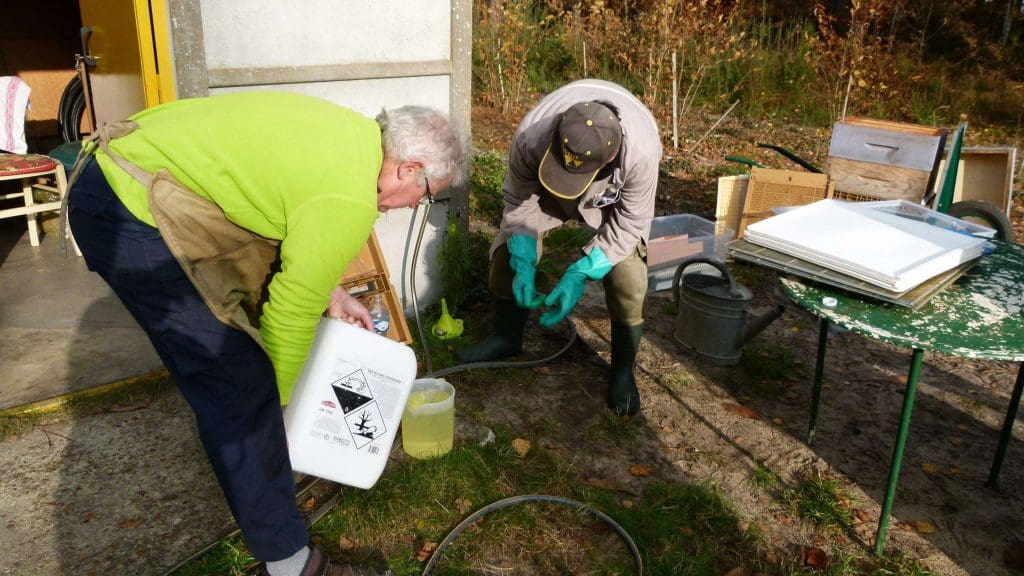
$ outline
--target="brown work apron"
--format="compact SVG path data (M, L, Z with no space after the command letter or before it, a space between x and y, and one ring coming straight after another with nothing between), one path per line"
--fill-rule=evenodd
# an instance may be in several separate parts
M69 191L74 184L89 158L98 147L122 169L147 188L149 207L162 238L215 317L220 321L246 333L262 346L258 327L261 308L266 287L270 279L272 266L279 257L279 241L260 236L229 221L221 208L180 183L166 170L151 174L111 151L108 143L139 129L135 121L125 120L104 125L85 141L69 180ZM66 194L62 209L61 226L67 226Z

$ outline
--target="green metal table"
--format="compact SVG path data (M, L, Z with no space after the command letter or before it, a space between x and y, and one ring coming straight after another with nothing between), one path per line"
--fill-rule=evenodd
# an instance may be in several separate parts
M893 454L876 540L875 554L880 556L883 550L924 352L933 351L967 358L1024 361L1024 247L998 241L995 252L985 257L955 284L937 295L919 311L858 297L845 292L807 283L792 277L781 278L782 288L794 302L821 319L807 444L813 444L820 401L829 323L834 324L866 336L913 350L898 432ZM995 485L1010 438L1024 386L1024 363L1018 373L988 481L988 485Z

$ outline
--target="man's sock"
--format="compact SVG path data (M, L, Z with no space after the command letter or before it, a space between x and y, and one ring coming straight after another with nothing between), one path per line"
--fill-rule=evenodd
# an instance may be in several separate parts
M310 554L310 548L307 546L302 548L290 557L281 560L266 563L266 569L270 576L299 576Z

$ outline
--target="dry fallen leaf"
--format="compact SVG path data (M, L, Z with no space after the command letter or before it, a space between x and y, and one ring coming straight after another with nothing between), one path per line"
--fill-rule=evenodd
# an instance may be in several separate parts
M855 508L853 512L856 519L862 522L867 522L873 520L874 518L869 512L863 509Z
M635 502L631 499L622 499L621 504L624 508L629 509L633 509L635 506Z
M936 527L930 522L926 520L918 520L914 522L914 526L917 532L921 534L931 534L936 532Z
M949 473L954 476L957 476L961 474L961 469L957 466L950 465L948 469Z
M538 366L531 369L536 373L543 374L550 374L552 370L549 366Z
M692 528L688 527L683 527L680 531L683 535L688 537L694 535L694 531Z
M724 405L725 410L732 412L742 417L755 420L759 420L760 418L757 412L749 408L733 403L728 403Z
M473 503L469 499L463 498L457 501L457 505L460 513L464 515L473 510Z
M349 539L344 536L339 536L338 544L341 551L346 552L350 552L356 549L356 545L355 542Z
M308 512L314 507L315 503L315 498L309 498L302 502L301 507L303 511Z
M598 478L587 478L587 484L601 489L630 494L636 496L636 492L629 487L627 485L609 480Z
M915 526L909 522L898 522L896 526L900 530L908 532L911 532L915 530Z
M725 576L751 576L753 573L751 569L746 567L738 567L729 571Z
M652 475L652 468L648 466L637 464L635 464L629 468L631 475L638 477L646 477Z
M513 440L511 444L513 449L520 458L524 458L531 448L531 443L527 440L518 438Z
M932 475L936 475L939 471L939 466L935 464L926 462L921 464L921 469L926 473Z
M772 419L773 424L777 426L781 426L783 425L783 421L780 417L776 417Z
M134 529L138 527L143 523L143 519L139 518L134 519L130 519L119 521L117 525L125 529Z
M96 518L96 514L92 512L88 512L84 514L83 514L80 520L84 523L86 523Z
M961 437L951 437L949 442L955 446L961 446L965 440Z
M781 524L785 526L792 525L794 520L791 516L781 513L776 515L776 520Z
M417 554L418 561L423 562L427 561L431 556L437 547L437 543L428 541L425 541L421 549Z
M828 556L821 548L813 547L811 548L803 548L801 556L802 565L815 569L822 569L828 566Z

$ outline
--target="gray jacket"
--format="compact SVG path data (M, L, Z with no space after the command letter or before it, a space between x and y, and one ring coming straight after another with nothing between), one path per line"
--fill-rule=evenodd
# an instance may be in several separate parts
M647 242L653 217L662 147L655 120L643 103L623 87L607 81L586 79L567 84L547 96L523 118L517 129L511 146L508 172L502 186L505 206L499 233L491 252L515 233L537 237L545 231L558 227L568 219L579 219L597 233L583 249L588 254L594 246L600 247L611 264L615 265L632 253L640 241ZM573 200L560 199L547 192L538 180L538 167L552 139L560 114L575 103L595 100L611 104L618 112L623 132L623 139L616 167L607 177L597 178L581 196ZM595 207L593 202L603 196L613 198L618 194L617 200L603 207Z

